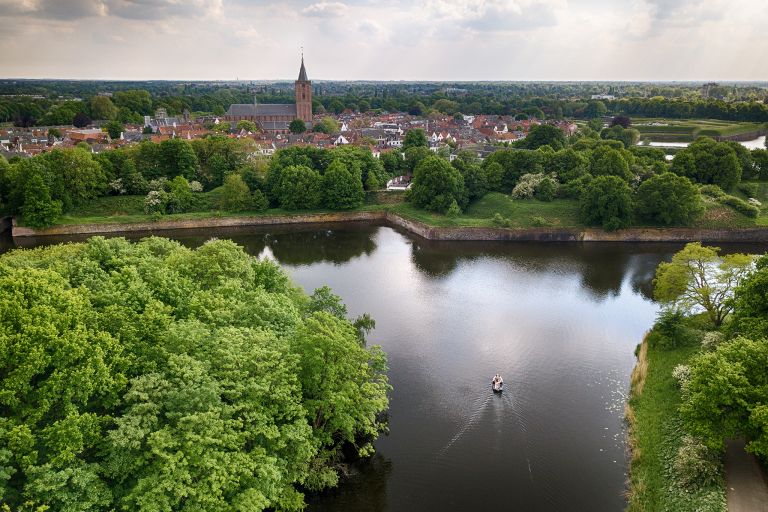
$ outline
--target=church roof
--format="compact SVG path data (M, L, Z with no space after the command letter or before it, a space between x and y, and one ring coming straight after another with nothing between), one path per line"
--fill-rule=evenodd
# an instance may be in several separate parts
M296 104L231 104L226 115L237 116L291 116L296 117Z
M302 55L301 65L299 74L298 81L308 81L308 79L304 63L303 57Z

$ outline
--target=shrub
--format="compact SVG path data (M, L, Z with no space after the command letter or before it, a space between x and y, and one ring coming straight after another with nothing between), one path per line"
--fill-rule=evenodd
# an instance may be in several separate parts
M534 195L537 200L548 202L554 199L557 189L557 184L553 178L549 177L545 177L538 185L535 189Z
M568 198L579 199L594 178L591 174L585 174L560 186L558 190L558 195L561 197Z
M535 227L546 227L551 225L551 222L544 218L545 217L536 216L532 216L530 220L532 225Z
M240 175L236 174L230 174L225 177L221 192L220 206L223 210L231 212L238 212L246 210L251 206L251 196L250 191Z
M727 206L744 215L751 218L755 218L759 215L760 211L758 207L747 202L737 197L729 195L725 195L725 196L718 198L718 202L723 205Z
M700 190L701 194L717 199L726 196L725 192L717 185L709 184L711 185L701 185Z
M267 210L269 206L268 199L262 191L257 189L253 192L251 201L253 209L258 212L263 212Z
M672 376L676 381L679 388L683 389L690 379L690 366L682 364L678 364L678 365L674 367L672 372Z
M492 218L492 222L495 226L500 227L507 227L507 228L512 226L512 221L508 218L504 218L501 214L497 212Z
M703 350L708 351L712 351L716 349L719 344L724 340L724 336L721 332L717 331L709 331L704 334L701 344Z
M453 200L446 213L448 217L454 218L460 215L462 212L456 201L457 200Z
M695 489L718 484L721 471L721 464L719 454L706 446L699 440L690 436L684 436L682 445L679 449L674 461L674 468L678 478L678 482L686 489Z
M592 181L581 196L580 201L580 214L583 221L587 224L601 224L604 230L611 231L627 227L630 223L632 212L632 205L631 192L627 182L616 176L599 176Z
M651 346L666 349L672 349L681 346L690 345L697 341L692 330L684 324L685 318L683 313L677 310L671 309L667 309L660 313L648 339Z
M513 189L511 195L512 199L528 199L532 198L539 183L543 180L545 175L541 173L530 174L530 173L521 176L518 182Z
M743 193L749 198L757 198L758 192L758 183L745 183L747 182L738 184L738 189Z

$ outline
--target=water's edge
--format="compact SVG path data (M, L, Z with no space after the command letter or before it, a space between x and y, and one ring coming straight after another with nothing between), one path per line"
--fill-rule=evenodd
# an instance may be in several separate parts
M236 227L363 222L379 223L393 227L398 227L427 240L446 241L526 241L549 242L688 242L692 241L713 242L768 242L768 227L728 229L664 228L633 228L610 232L601 229L555 228L528 228L522 229L463 227L434 227L415 220L411 220L389 211L343 212L320 214L305 214L274 216L236 217L217 217L181 221L171 220L141 223L119 223L64 225L38 230L27 227L17 226L14 219L12 230L12 238L40 237L64 235L126 233L229 227Z

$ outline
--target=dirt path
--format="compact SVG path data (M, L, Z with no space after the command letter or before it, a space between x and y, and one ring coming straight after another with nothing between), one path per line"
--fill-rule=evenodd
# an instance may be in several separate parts
M727 441L725 466L728 512L768 512L768 483L758 463L753 455L747 453L744 449L745 444L743 440Z

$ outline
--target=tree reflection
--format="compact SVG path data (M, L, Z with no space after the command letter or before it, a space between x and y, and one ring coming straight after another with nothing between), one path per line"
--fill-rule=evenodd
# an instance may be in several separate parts
M266 244L280 263L290 265L303 265L321 262L331 262L335 264L342 264L356 257L364 255L370 255L377 247L374 240L375 228L368 227L364 229L325 229L308 232L286 233L269 235L265 238Z
M337 511L341 510L358 511L382 511L386 509L387 483L392 470L392 462L381 454L377 452L373 457L359 461L351 466L349 478L341 481L338 487L325 492L307 496L308 510L314 512Z

